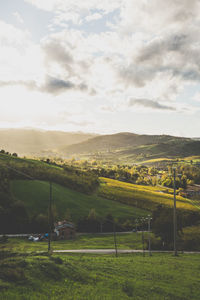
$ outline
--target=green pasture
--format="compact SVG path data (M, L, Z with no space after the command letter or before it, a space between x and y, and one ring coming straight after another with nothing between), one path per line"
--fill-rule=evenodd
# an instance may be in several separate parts
M127 183L111 179L101 177L100 180L99 195L103 197L124 203L148 210L152 210L159 204L165 205L171 207L174 205L173 199L173 195L166 192L166 188L149 186L145 186ZM177 208L189 210L196 210L198 209L192 201L188 199L184 198L180 196L177 196Z
M167 163L165 164L170 163L183 164L187 163L191 164L191 160L193 164L198 163L200 162L200 156L190 156L186 157L172 158L163 157L151 159L141 161L143 162L137 162L140 164L146 164Z
M79 235L77 234L75 238L71 240L67 240L53 241L51 242L51 246L52 250L60 250L83 249L114 249L114 238L113 234L83 234ZM48 241L34 242L28 240L28 238L9 238L7 243L4 244L4 250L7 251L11 250L15 252L26 253L37 251L47 251L48 245ZM142 236L141 232L136 233L134 232L132 233L122 233L116 234L117 247L120 249L142 249ZM145 240L149 239L148 238L148 232L144 233Z
M147 212L142 209L138 208L132 208L128 205L115 202L96 195L87 195L59 185L54 183L53 183L52 187L53 193L53 207L55 207L58 214L60 218L64 218L66 215L66 213L70 213L73 221L77 221L80 217L87 216L91 208L95 208L97 216L101 216L103 217L110 213L115 217L123 219L147 215ZM11 190L13 194L16 199L24 202L27 208L29 213L33 215L42 213L47 214L48 205L49 203L49 183L44 181L22 180L12 180L11 183Z
M63 254L50 256L41 254L19 255L8 253L3 257L1 252L0 267L0 299L5 300L56 300L60 299L75 300L124 300L128 299L153 300L195 300L200 299L200 281L199 277L200 263L200 254L180 254L177 258L170 254L155 254L151 257L140 254L121 255L117 258L113 255Z

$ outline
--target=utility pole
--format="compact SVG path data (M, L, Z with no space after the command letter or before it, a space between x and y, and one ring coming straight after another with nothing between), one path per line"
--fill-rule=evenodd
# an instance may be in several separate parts
M143 253L143 258L145 255L144 242L144 232L142 228L142 239Z
M50 254L51 248L51 231L52 227L51 229L52 221L52 182L50 182L49 198L49 209L48 213L49 225L48 243L48 251Z
M117 246L116 237L116 233L115 222L113 222L113 229L114 237L115 251L116 257L118 257Z
M138 221L137 218L135 222L136 226L136 231L137 233L138 225Z
M176 208L176 169L174 166L173 171L173 179L174 195L174 210L173 214L174 236L174 256L175 256L179 255L177 253L176 238L177 240L177 223Z
M102 234L103 230L103 223L104 222L100 221L100 231Z
M151 219L149 214L148 216L148 234L149 248L149 256L152 256L151 249L151 236L150 225Z

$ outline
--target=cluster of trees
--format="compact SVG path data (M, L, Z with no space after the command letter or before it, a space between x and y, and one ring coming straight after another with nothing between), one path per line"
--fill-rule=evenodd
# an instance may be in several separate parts
M136 221L132 218L133 219L122 220L115 218L110 213L105 216L106 217L101 217L97 216L95 209L91 209L88 215L88 216L83 217L78 220L77 225L77 230L80 232L87 232L91 233L102 232L106 232L119 231L132 230Z
M18 154L14 152L15 153L11 153L7 151L6 151L3 149L1 149L0 152L0 154L4 154L16 157L18 157Z
M28 214L27 210L23 202L17 201L11 196L6 195L7 198L3 197L4 203L2 206L2 198L0 198L0 234L19 233L44 233L49 231L49 220L48 211L44 214L32 215ZM76 228L78 232L87 232L91 233L102 232L111 232L115 230L118 231L132 230L136 221L133 219L122 220L114 218L112 214L108 214L104 217L97 216L95 209L91 209L88 216L82 217L76 222ZM51 215L51 227L53 231L55 221L60 220L56 213L56 209L53 207ZM66 213L66 219L72 222L70 215L71 214Z
M152 244L153 249L168 249L172 250L173 248L174 235L173 234L173 208L170 208L160 205L152 212L152 231L155 235L156 239L153 239ZM183 210L177 209L177 246L178 250L186 249L183 244L184 236L184 228L189 226L200 225L200 213L197 211L193 211Z
M93 164L89 164L84 163L84 165L79 163L79 166L85 169L90 170L99 177L104 177L118 180L130 183L142 185L151 185L153 186L158 185L162 185L171 188L173 187L173 182L172 167L170 166L166 167L166 166L162 169L154 167L148 167L143 165L137 166L124 165L108 166L104 166ZM176 178L176 187L179 188L186 189L188 184L200 184L200 167L193 165L182 164L177 166L177 174L180 174Z
M78 170L84 170L85 172L94 174L99 177L104 177L141 185L162 185L171 188L173 187L172 167L165 164L161 167L149 167L142 165L132 165L134 166L126 165L104 165L96 161L78 160L77 162L75 159L67 160L51 160L47 159L46 162L55 165L61 165L65 168L68 169L72 168ZM200 184L200 169L197 165L187 164L183 164L177 165L177 173L180 175L176 177L176 187L179 188L186 189L188 184Z

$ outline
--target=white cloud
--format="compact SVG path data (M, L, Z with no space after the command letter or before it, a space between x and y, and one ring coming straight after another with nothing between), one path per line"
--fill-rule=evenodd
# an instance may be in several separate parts
M50 11L54 12L56 16L54 21L58 24L61 24L66 21L71 21L75 24L80 24L84 18L89 18L88 22L91 17L96 19L99 18L102 13L106 14L112 12L117 9L119 9L120 5L125 1L123 0L109 0L111 1L104 0L98 1L100 0L83 0L85 1L79 0L42 0L44 1L36 0L24 0L42 10ZM92 10L96 12L91 15Z
M19 23L23 24L24 22L23 18L21 16L18 12L14 12L13 15Z
M196 102L200 102L200 92L199 92L195 93L195 94L192 99Z
M83 1L79 0L67 0L69 1L61 0L42 0L44 1L36 0L25 0L25 2L27 2L35 6L40 9L49 11L53 11L58 10L68 12L66 11L77 10L80 12L92 10L94 9L98 10L102 10L108 13L120 7L120 5L125 1L123 0L109 0L111 1L104 0L98 1L100 0L92 0L94 1L88 0Z
M45 124L67 124L73 126L92 126L93 119L99 120L110 113L114 120L115 113L124 113L140 111L156 110L163 113L174 109L173 115L179 112L186 113L183 108L189 109L185 103L180 104L181 94L185 86L189 88L200 80L200 57L198 37L200 33L200 17L199 0L168 0L164 1L156 0L146 1L108 0L84 0L24 0L39 9L51 12L53 17L48 25L49 33L37 44L31 40L31 33L26 30L19 29L0 20L0 92L10 104L15 101L10 99L15 96L27 98L29 102L19 102L24 108L29 119L36 123L41 118ZM60 112L67 107L74 112L77 108L80 113L63 121ZM36 109L39 105L40 101L44 101L45 105L51 103L49 112L37 114ZM21 15L15 11L14 16L20 22ZM196 108L191 104L190 113L194 113ZM30 108L32 112L28 112L28 107L25 103L31 103ZM199 101L199 95L189 101ZM128 106L129 99L133 99L132 106ZM98 27L100 23L104 24L103 28ZM33 104L36 95L38 100ZM101 22L94 23L102 18ZM41 105L41 110L46 109ZM83 118L80 114L86 114ZM11 115L15 114L14 109ZM105 26L109 22L109 27ZM9 88L12 93L8 93ZM88 28L92 28L91 32Z
M153 0L150 1L144 0L139 1L135 0L130 1L125 1L122 7L120 16L121 18L120 29L124 32L133 34L136 32L144 32L148 34L153 34L154 36L162 32L179 28L179 29L183 27L187 28L191 23L194 19L199 20L200 16L200 4L198 0L165 0L167 1Z
M25 80L29 81L33 79L37 81L43 77L43 67L42 69L43 61L43 56L39 46L35 44L31 41L29 31L25 30L18 29L13 26L2 21L0 21L0 66L1 64L0 73L0 81L12 81Z
M84 19L88 22L91 22L92 21L101 19L103 16L103 15L98 13L94 13L94 14L89 15Z

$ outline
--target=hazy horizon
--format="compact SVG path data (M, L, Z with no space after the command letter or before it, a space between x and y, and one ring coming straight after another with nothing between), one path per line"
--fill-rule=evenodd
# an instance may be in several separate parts
M153 134L153 133L151 134L142 132L142 133L134 131L125 131L109 132L105 133L101 132L97 132L78 130L71 131L63 130L46 129L34 127L17 127L13 128L9 127L5 128L1 127L0 130L0 131L7 130L30 130L42 132L54 132L73 133L89 134L94 135L109 135L123 133L128 133L140 135L168 135L180 137L191 138L200 138L200 136L181 136L170 134L165 133L157 134L158 133Z

